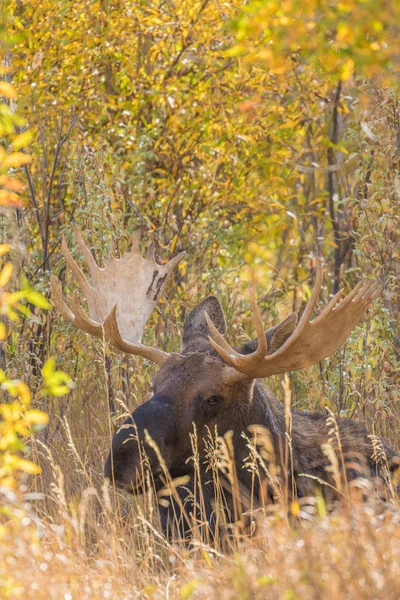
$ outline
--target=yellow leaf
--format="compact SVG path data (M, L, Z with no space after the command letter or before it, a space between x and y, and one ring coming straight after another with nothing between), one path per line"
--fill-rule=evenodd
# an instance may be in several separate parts
M13 266L11 263L7 263L4 267L0 274L0 287L4 287L8 282L13 272Z
M36 409L32 409L32 410L27 411L25 415L25 418L29 425L40 424L47 424L49 418L47 414L41 411Z
M3 525L0 525L0 540L5 540L7 537L9 533L9 531L7 527ZM2 485L4 485L3 483L2 481Z
M16 136L12 142L12 146L17 150L26 146L29 144L32 138L33 134L30 130L20 134Z
M18 395L23 403L26 405L30 404L31 396L30 391L28 386L23 382L19 381L17 385L17 389Z
M15 152L5 157L3 163L3 167L7 168L10 167L18 168L30 162L31 160L31 156L27 154L20 152Z
M7 253L11 250L11 246L8 244L0 244L0 256L2 256Z
M170 249L170 250L171 255L174 251L176 246L176 244L178 240L178 236L179 235L175 234L172 241Z
M350 57L344 64L341 68L341 76L342 80L346 81L347 80L351 77L354 71L354 62Z
M20 458L16 458L13 462L13 467L16 469L22 470L24 472L33 475L40 474L41 470L40 466L28 460Z
M11 430L9 430L1 436L0 441L0 451L4 451L8 450L18 442L18 440L16 432Z
M11 489L16 487L16 484L14 479L12 476L9 476L1 478L1 485L6 488L10 488Z
M292 502L291 505L291 512L294 517L298 516L298 515L300 512L300 506L298 502Z
M15 89L12 85L7 82L3 81L0 81L0 95L6 98L11 99L16 99L17 97L17 93Z
M3 341L7 336L7 330L4 323L0 322L0 341Z

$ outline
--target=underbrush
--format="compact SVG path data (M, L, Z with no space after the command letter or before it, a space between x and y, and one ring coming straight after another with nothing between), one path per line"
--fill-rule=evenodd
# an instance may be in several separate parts
M318 505L289 522L286 512L279 506L257 518L257 530L251 537L242 533L236 527L229 540L229 549L223 552L194 538L191 542L167 541L149 519L148 510L132 509L133 504L123 500L111 508L107 490L100 495L92 488L86 488L81 497L67 502L64 494L61 474L52 489L52 516L38 519L37 512L40 496L25 493L25 498L4 490L0 553L1 575L0 598L64 599L199 598L237 599L263 598L306 599L315 598L396 599L400 593L398 574L400 566L400 510L394 505L383 507L373 502L343 504L328 516Z
M320 491L314 496L291 501L267 442L259 449L249 446L251 458L267 466L266 474L276 502L247 502L242 492L233 499L239 507L237 520L231 525L221 519L218 534L213 538L201 509L196 517L183 507L184 517L190 525L190 536L184 539L175 533L171 539L161 533L158 506L172 501L179 486L186 485L183 480L175 480L157 493L150 488L144 495L134 496L113 488L91 469L86 456L80 456L66 418L61 426L67 441L58 457L63 460L63 468L58 464L49 445L36 437L32 453L44 470L27 489L28 475L24 475L19 490L1 488L0 553L0 598L28 598L48 600L199 598L231 599L282 598L286 600L318 598L397 599L400 593L398 574L400 566L400 508L395 490L397 474L386 484L361 478L345 482L345 472L334 459L329 469L341 500L325 501ZM234 491L236 474L227 436L218 441L213 473L214 485L221 485L220 473L224 473ZM194 472L199 469L194 458Z

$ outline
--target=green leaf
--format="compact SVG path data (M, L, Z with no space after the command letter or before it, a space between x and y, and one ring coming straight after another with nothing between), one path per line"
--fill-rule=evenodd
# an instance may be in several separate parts
M29 290L26 295L27 300L31 303L38 307L43 309L48 310L51 308L51 304L43 295L38 292L34 290Z

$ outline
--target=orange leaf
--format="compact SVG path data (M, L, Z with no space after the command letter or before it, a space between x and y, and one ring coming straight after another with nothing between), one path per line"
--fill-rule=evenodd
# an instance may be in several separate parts
M20 192L24 190L25 189L25 185L20 181L16 179L8 177L9 176L4 175L0 175L0 185L2 185L16 192Z
M0 190L0 206L22 207L23 203L21 199L16 193L4 190Z
M31 161L31 157L28 155L21 152L15 152L5 157L4 161L2 166L6 168L11 167L17 168L23 166Z
M257 111L261 104L261 97L257 97L252 100L246 100L238 106L239 111L246 114L246 121L251 122L257 116Z

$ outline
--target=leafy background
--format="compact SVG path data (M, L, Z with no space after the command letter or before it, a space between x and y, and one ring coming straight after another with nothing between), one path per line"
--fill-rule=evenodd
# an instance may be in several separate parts
M228 316L230 340L237 342L254 335L247 291L250 279L256 278L260 305L268 325L303 307L312 290L316 254L323 258L325 277L321 308L341 286L348 292L363 276L380 280L383 294L337 354L313 368L289 375L293 407L311 410L324 409L364 421L369 429L399 447L400 235L400 124L398 31L400 9L396 3L381 1L308 2L263 0L250 3L179 0L173 1L44 1L39 3L6 1L2 5L1 138L0 222L6 272L0 284L18 297L2 295L3 326L0 356L5 404L10 404L6 381L30 386L29 402L40 426L49 421L26 446L27 458L43 467L33 483L26 474L16 480L43 495L35 511L56 526L62 501L64 526L76 542L71 520L87 489L102 489L102 468L113 426L149 394L153 367L136 358L117 355L70 326L49 307L49 276L56 272L69 296L74 288L60 250L61 234L74 247L71 224L76 222L101 265L111 249L119 256L128 248L132 231L142 230L143 246L155 240L161 260L183 250L188 252L148 326L147 341L164 349L178 350L184 316L205 294L219 295ZM301 557L284 523L275 534L299 566L299 576L278 589L285 598L303 597ZM90 546L87 536L76 543L92 556L110 541L93 527ZM186 588L174 583L171 594L188 598L200 585L203 576L184 574ZM245 565L233 567L239 582L230 589L233 597L242 597L241 576L252 576ZM254 594L277 593L274 574L270 580L255 584ZM305 542L311 555L320 553L318 532ZM161 592L161 586L143 593L149 583L145 578L136 585L144 598ZM310 585L322 585L323 564L310 577ZM283 399L280 376L267 383ZM152 557L144 571L150 579L158 572ZM113 568L127 581L120 554ZM144 544L137 541L131 553L137 561ZM328 576L332 597L341 591ZM279 561L269 568L279 573ZM163 577L173 569L164 565Z

